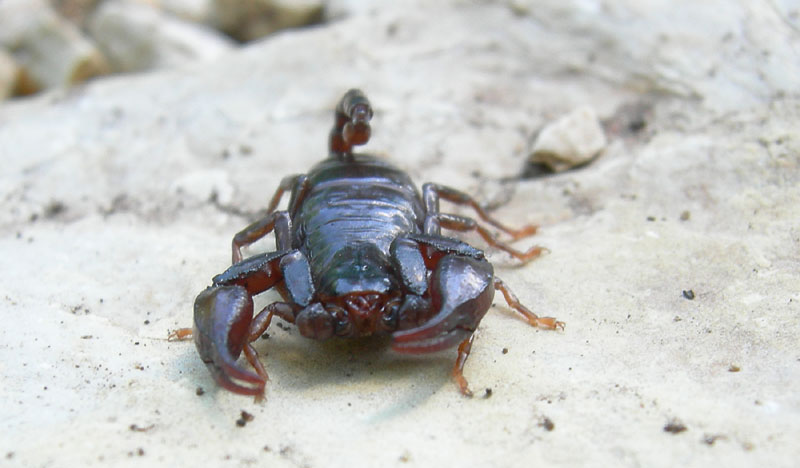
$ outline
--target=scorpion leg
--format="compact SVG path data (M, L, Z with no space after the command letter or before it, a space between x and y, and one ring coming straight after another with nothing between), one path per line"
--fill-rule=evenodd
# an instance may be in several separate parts
M474 333L461 342L458 348L458 355L452 371L452 375L462 394L469 397L473 396L472 392L469 388L468 382L463 374L463 369L470 352L475 337Z
M427 213L440 213L439 206L439 198L444 199L452 203L459 205L466 205L472 208L481 220L493 226L503 232L509 235L515 240L533 235L537 232L539 226L533 225L528 225L518 229L508 227L498 221L491 216L469 195L452 188L432 183L427 183L423 185L423 200L425 204Z
M276 247L278 251L289 250L291 242L290 236L291 226L291 220L290 215L303 200L308 189L307 176L302 174L285 177L274 194L268 206L266 215L236 234L232 241L232 264L238 263L243 258L241 249L259 240L274 230L276 235ZM287 211L274 211L281 200L284 193L291 189L291 197Z
M428 223L437 224L436 228L441 227L462 232L471 231L475 231L491 246L504 251L513 257L524 262L529 261L539 256L545 249L539 246L534 246L524 252L517 250L503 242L498 240L485 228L472 219L467 217L444 213L439 213L434 216L429 216L426 220L426 228Z
M290 241L288 234L291 228L291 219L286 211L273 212L251 224L235 235L232 241L232 264L239 263L243 258L241 249L245 246L252 244L274 230L276 234L276 246L278 251L288 250L290 246ZM284 233L288 235L281 235Z
M251 343L263 335L269 326L274 315L277 315L287 321L292 322L294 315L293 309L290 304L283 302L275 302L266 306L253 320L250 325L249 331L249 335L244 346L244 351L247 359L263 382L268 381L268 375L264 367L262 362L258 359L257 354ZM263 394L263 385L260 393Z
M565 327L565 323L557 320L552 317L540 317L521 304L515 295L499 277L494 277L494 287L502 293L507 304L512 308L521 314L530 325L539 328L551 330L559 329L563 330Z
M281 179L281 183L275 191L275 193L267 206L267 213L272 213L277 207L287 190L291 190L292 194L292 201L289 202L289 212L292 213L299 197L302 201L302 196L298 197L299 194L304 194L307 189L308 191L308 177L304 174L294 174L296 175L287 176Z

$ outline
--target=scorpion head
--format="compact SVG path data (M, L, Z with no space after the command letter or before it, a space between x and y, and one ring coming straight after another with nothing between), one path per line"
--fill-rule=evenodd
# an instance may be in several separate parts
M397 290L398 284L395 271L388 257L374 243L365 243L341 249L333 258L330 264L318 277L317 291L319 296L334 299L326 302L346 302L337 300L350 296L387 295L390 291ZM358 303L360 299L352 299Z
M323 304L315 303L302 310L296 317L296 323L301 334L307 337L317 339L326 339L333 336L346 337L366 336L383 331L392 331L397 328L398 312L401 300L398 294L391 295L368 292L366 293L352 293L342 297L330 298Z
M325 339L335 335L342 337L364 336L383 331L393 331L396 327L398 309L401 301L396 273L389 259L375 244L368 243L354 246L341 250L334 259L331 266L318 278L317 295L318 301L304 309L296 316L296 323L301 334L314 339Z

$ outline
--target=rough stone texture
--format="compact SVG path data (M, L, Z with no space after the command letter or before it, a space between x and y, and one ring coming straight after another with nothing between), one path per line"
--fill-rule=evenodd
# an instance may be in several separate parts
M0 277L0 388L2 431L0 454L6 466L145 464L311 466L793 466L800 455L800 225L798 12L781 3L638 1L622 2L453 2L425 11L407 5L358 7L332 25L282 34L194 69L99 81L82 88L0 106L0 251L5 262ZM499 274L534 311L566 321L565 332L536 332L513 315L500 300L482 323L465 373L478 397L463 399L449 379L453 351L415 360L390 354L381 340L315 344L277 326L256 346L272 377L264 404L217 390L191 344L166 342L167 329L189 325L193 298L229 261L230 236L259 213L284 175L302 171L323 156L334 103L349 86L363 87L375 105L374 136L368 147L408 169L416 180L445 183L472 193L508 222L543 224L535 241L552 252L525 267L490 251ZM584 103L595 108L605 124L610 146L592 165L548 177L522 180L529 140L546 123ZM270 248L265 240L250 251Z
M234 46L233 41L219 33L206 27L185 21L161 11L153 6L133 0L112 0L104 3L94 12L89 22L89 29L94 39L117 71L138 71L179 66L194 63L198 61L211 61L230 51Z

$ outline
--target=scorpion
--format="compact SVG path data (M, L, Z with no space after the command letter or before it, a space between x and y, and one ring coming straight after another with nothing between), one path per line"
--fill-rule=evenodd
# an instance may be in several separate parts
M352 152L353 147L369 142L373 110L364 92L352 88L339 101L329 139L329 156L306 173L284 177L268 205L267 214L235 235L232 241L232 266L212 279L212 284L195 299L193 328L173 331L172 338L193 338L198 352L218 385L233 392L263 398L268 375L251 343L265 333L275 316L295 325L302 336L318 340L391 334L393 351L410 354L432 353L459 345L452 375L462 394L473 395L462 372L473 342L475 329L491 306L496 289L502 293L507 304L533 326L545 329L564 329L564 323L551 317L539 317L523 305L495 272L483 252L462 241L441 235L441 229L477 233L488 245L504 251L524 263L537 257L544 250L536 245L523 253L499 240L488 228L471 218L439 211L440 199L472 208L480 220L516 240L536 233L535 224L512 230L494 219L469 195L445 186L427 182L420 193L406 173L375 156ZM267 235L273 231L277 250L243 258L242 249ZM274 288L282 297L254 315L253 296ZM291 193L287 209L275 211L286 191ZM242 351L253 371L237 363Z

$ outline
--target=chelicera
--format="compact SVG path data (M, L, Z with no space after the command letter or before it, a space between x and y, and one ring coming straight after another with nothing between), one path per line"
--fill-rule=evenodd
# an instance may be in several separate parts
M174 336L193 334L197 350L218 384L235 393L262 397L268 376L251 343L265 333L275 315L297 327L301 335L318 340L390 333L394 352L414 354L430 353L457 346L457 356L452 374L462 394L472 395L463 372L478 324L491 306L495 291L500 290L508 305L533 326L545 329L563 328L564 323L550 317L539 317L521 304L503 281L496 277L483 252L459 240L441 235L441 229L476 232L490 245L525 263L541 254L540 246L521 252L500 241L482 223L488 224L515 240L536 233L536 225L511 230L486 213L472 197L454 189L427 182L420 193L407 174L376 156L352 153L353 146L366 144L370 136L371 105L361 90L349 90L338 103L329 142L329 156L306 173L283 178L268 207L268 214L234 236L232 243L232 266L213 279L213 284L197 296L194 306L193 331L178 331ZM242 248L265 236L274 231L277 250L243 259ZM440 199L472 208L480 221L439 211ZM271 303L254 315L253 297L275 287L283 300ZM291 192L287 210L275 211L285 192ZM243 351L253 371L236 362Z

